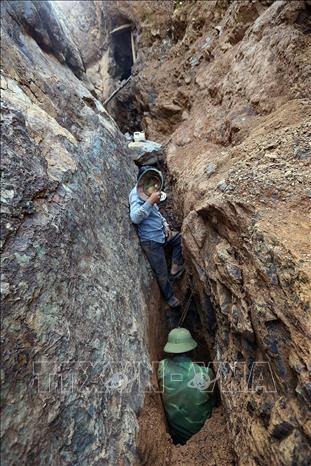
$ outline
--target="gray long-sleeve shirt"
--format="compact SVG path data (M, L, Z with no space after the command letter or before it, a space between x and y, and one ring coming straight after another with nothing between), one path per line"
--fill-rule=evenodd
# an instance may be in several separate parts
M130 193L129 197L130 209L130 217L133 223L137 225L139 238L143 241L151 240L160 243L165 243L165 229L168 225L165 219L160 212L157 204L153 204L148 201L145 201L140 198L136 186L135 186Z

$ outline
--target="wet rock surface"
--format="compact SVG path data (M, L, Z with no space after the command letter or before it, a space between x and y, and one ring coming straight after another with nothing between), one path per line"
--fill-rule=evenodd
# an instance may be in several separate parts
M2 18L2 70L1 87L2 109L2 256L2 364L1 375L2 405L1 426L2 430L1 453L3 464L46 465L128 465L136 462L135 438L137 427L136 414L143 403L144 387L149 383L150 365L145 336L152 277L140 249L135 232L128 220L128 193L135 181L136 170L128 157L125 141L114 122L84 84L83 67L78 47L53 12L52 6L46 2L3 2L1 6Z

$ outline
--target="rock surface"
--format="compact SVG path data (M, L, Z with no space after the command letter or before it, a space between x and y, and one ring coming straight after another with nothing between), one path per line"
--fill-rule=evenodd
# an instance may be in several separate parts
M84 59L77 44L49 2L2 2L2 71L1 86L2 108L2 272L2 367L1 372L2 406L1 424L2 430L2 465L132 465L136 462L135 439L137 428L136 414L143 402L145 386L149 383L150 367L145 330L150 299L152 277L140 249L134 229L128 220L128 193L135 181L135 170L127 155L125 142L115 123L85 86Z

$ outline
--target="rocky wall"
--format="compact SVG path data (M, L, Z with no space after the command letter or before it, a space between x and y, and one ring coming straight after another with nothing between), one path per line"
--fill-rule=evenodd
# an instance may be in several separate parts
M84 64L80 50L65 23L55 13L49 2L2 2L1 8L2 58L1 97L2 101L2 222L1 226L2 256L2 362L1 375L2 403L1 426L2 430L1 455L3 465L132 465L136 461L135 438L137 427L136 414L143 403L144 390L149 381L150 369L145 330L147 319L152 277L140 250L135 231L128 219L128 193L135 181L135 168L128 159L122 136L115 123L85 85Z
M176 190L183 202L185 217L182 228L185 256L201 308L201 318L207 342L220 379L220 389L236 451L241 465L267 465L271 460L274 465L308 464L310 457L308 412L309 408L310 314L309 222L304 212L308 203L303 192L295 193L304 207L298 211L288 210L271 199L261 175L266 157L271 154L263 148L278 141L278 160L271 172L264 177L267 184L280 187L280 173L290 169L295 181L307 167L292 156L291 150L298 135L300 143L306 142L303 136L305 126L301 124L291 128L292 135L281 132L264 137L255 143L250 139L239 149L255 162L257 170L251 173L241 160L235 162L227 179L217 179L217 173L206 181L206 175L196 173L196 179L192 186L176 183ZM220 191L230 184L229 193ZM258 194L263 205L255 204ZM173 173L178 178L178 167ZM245 184L241 193L242 179ZM302 183L308 182L304 176Z

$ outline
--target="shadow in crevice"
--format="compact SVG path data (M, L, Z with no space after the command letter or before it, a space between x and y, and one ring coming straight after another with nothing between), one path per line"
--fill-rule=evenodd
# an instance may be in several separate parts
M213 335L216 323L215 312L211 301L207 298L207 307L205 310L209 331L207 331L206 324L202 323L201 316L204 314L200 308L200 301L190 288L186 291L186 300L190 298L190 304L189 309L181 326L188 329L198 344L197 348L193 352L192 357L193 361L201 365L212 368L215 373L212 362L213 360L207 343L207 339L210 338L213 344ZM216 382L215 389L215 407L221 405L221 400L218 385Z
M111 37L112 52L113 58L112 64L109 71L112 78L120 81L128 79L130 77L134 60L132 50L132 37L131 25L125 25L124 28L113 33Z

